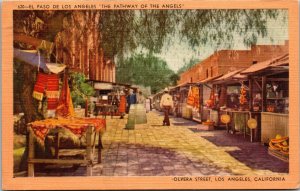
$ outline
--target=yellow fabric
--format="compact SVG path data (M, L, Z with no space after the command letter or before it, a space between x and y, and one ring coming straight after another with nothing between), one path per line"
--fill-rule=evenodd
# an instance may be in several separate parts
M42 101L43 97L43 93L38 92L34 91L33 93L33 97L38 100L41 101Z

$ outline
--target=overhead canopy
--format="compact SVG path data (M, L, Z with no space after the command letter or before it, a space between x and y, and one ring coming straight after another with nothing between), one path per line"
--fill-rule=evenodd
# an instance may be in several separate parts
M51 72L57 74L64 70L66 66L67 65L56 63L48 63L46 58L42 55L39 54L37 50L23 50L14 48L14 58L16 58L22 61L32 65L39 68L43 69L44 72Z
M99 90L112 90L113 88L113 84L111 83L99 82L95 82L94 85L94 89Z
M219 75L214 77L207 78L199 82L202 83L207 83L222 76L224 74Z
M281 66L285 66L289 65L289 54L285 54L276 58L261 62L258 63L251 66L245 70L240 73L242 74L249 75L256 72L259 72L268 68L276 67Z
M216 84L235 82L247 79L247 76L243 75L242 75L239 73L245 69L239 69L234 71L233 71L226 74L212 81L212 83Z

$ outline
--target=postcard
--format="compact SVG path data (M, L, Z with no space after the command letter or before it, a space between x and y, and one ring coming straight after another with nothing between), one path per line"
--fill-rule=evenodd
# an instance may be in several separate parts
M145 1L39 1L3 1L2 8L2 188L6 190L68 190L89 189L93 190L124 189L292 189L299 188L299 16L298 1L223 1Z

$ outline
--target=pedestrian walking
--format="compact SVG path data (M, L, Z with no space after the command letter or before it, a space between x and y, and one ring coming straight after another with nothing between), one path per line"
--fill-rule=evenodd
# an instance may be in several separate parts
M168 88L165 88L164 93L162 97L160 102L160 106L163 110L164 111L164 115L163 126L166 125L166 126L170 126L169 116L170 110L174 107L173 102L172 96L169 93L169 92Z

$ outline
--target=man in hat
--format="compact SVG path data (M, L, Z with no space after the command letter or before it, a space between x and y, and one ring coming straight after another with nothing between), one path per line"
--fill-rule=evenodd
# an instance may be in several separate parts
M164 111L164 115L163 126L166 125L166 126L170 126L169 115L170 110L174 107L173 102L172 96L169 93L169 92L168 88L165 88L164 91L164 93L160 101L160 106Z

